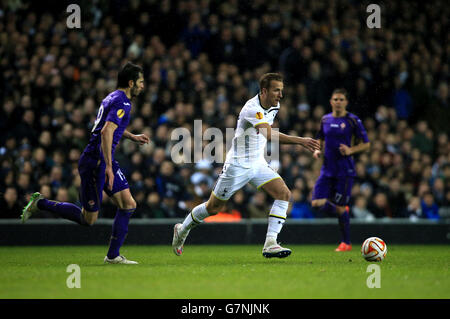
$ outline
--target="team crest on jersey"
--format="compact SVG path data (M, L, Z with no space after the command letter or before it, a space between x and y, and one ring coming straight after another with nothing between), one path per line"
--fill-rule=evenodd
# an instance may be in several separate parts
M345 129L346 126L345 123L341 123L340 125L341 129Z
M125 113L124 109L119 109L117 112L117 116L118 118L122 118L123 117Z
M257 112L256 114L256 118L260 120L261 119L263 118L263 114L261 112Z

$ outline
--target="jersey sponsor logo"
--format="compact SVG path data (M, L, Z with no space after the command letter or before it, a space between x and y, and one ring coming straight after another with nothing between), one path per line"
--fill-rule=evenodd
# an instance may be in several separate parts
M257 112L256 114L256 118L260 120L261 119L263 119L263 114L261 112Z
M127 102L122 103L127 106L130 106L131 104Z
M124 109L121 109L117 110L117 116L118 118L122 118L123 117L125 113Z
M331 127L339 128L339 125L337 124L330 124L330 128Z

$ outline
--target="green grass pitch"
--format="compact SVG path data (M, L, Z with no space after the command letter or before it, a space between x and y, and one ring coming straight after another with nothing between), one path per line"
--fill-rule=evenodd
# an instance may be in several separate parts
M417 298L450 298L450 250L448 246L389 245L386 259L380 263L380 288L368 288L366 281L372 273L366 271L370 263L361 258L359 246L355 245L352 252L334 253L335 246L323 245L299 245L287 246L293 250L292 256L282 259L267 259L262 257L260 245L216 246L209 245L185 246L184 255L180 257L174 256L170 246L129 246L122 247L121 253L133 260L139 261L140 265L115 265L103 264L107 246L88 246L0 247L0 299L15 299L92 298L207 299L289 299L312 298L398 298L402 299ZM81 288L68 288L66 282L71 273L66 271L69 264L79 264Z

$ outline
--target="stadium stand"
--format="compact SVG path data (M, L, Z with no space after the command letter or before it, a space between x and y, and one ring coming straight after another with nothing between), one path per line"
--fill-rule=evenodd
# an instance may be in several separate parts
M345 87L350 93L349 109L363 120L372 144L371 150L357 157L357 180L353 188L352 219L398 218L423 219L450 218L449 67L449 7L445 1L422 2L392 1L382 6L382 29L369 29L365 24L367 12L353 1L258 0L254 1L185 0L105 1L81 1L81 29L67 29L65 8L62 4L47 6L40 2L0 1L0 132L0 218L17 218L32 192L39 191L47 197L78 203L79 180L76 163L86 143L101 100L114 89L117 69L128 60L141 65L145 72L145 92L134 102L130 131L146 132L152 143L141 148L127 140L122 141L116 157L129 181L138 207L134 218L179 218L205 199L221 169L220 162L207 167L195 163L175 164L171 158L171 133L175 128L184 127L192 131L194 119L203 119L203 129L235 127L237 114L245 101L257 93L259 76L266 72L281 71L286 79L285 92L275 126L290 134L315 137L322 114L330 112L328 99L334 87ZM310 207L311 190L322 164L300 147L281 146L279 172L294 193L291 218L320 218ZM248 186L228 204L234 219L238 213L244 218L258 217L258 207L267 206L267 198ZM113 218L115 210L106 195L101 217ZM54 216L44 213L40 217L49 218Z

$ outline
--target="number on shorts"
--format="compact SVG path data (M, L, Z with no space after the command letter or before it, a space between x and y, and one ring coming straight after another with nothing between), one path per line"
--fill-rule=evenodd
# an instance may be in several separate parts
M123 182L125 180L125 176L124 175L121 171L122 170L118 169L117 172L118 175Z

